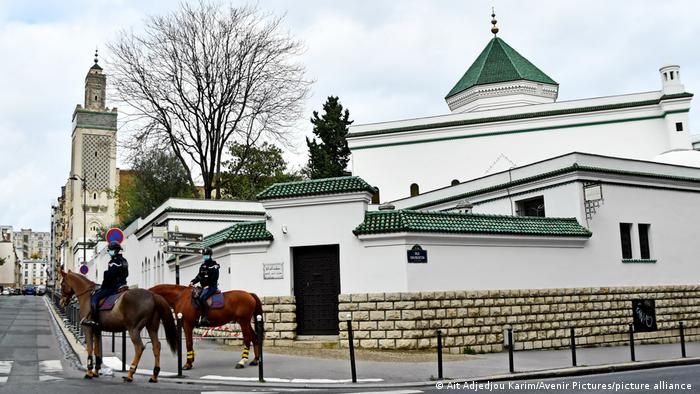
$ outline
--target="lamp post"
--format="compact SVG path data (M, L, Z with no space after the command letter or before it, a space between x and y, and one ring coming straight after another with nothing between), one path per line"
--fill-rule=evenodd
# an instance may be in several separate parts
M71 180L80 180L82 184L83 198L83 203L82 207L83 215L83 264L87 264L86 257L86 212L87 208L86 199L86 183L85 179L75 174L68 178Z

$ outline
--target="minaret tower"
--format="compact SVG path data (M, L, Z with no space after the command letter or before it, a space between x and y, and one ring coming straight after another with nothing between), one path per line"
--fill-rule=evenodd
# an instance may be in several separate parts
M98 229L113 225L116 217L116 201L114 197L118 182L116 163L117 109L106 109L106 86L107 78L98 62L98 53L96 49L93 63L85 77L84 96L84 106L78 104L73 112L72 123L72 148L70 177L75 178L68 181L66 200L70 204L68 233L71 250L66 262L66 268L77 269L83 259L83 248L87 248L86 257L89 262L92 256L92 247ZM83 243L83 226L84 220L86 224L85 238L88 242ZM83 192L83 182L86 186ZM84 208L83 199L86 203Z

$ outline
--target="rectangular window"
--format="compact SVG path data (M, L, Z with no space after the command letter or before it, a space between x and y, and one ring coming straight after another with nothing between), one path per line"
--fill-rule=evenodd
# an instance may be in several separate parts
M545 217L545 204L543 196L536 197L518 201L516 201L516 212L517 216L526 216Z
M683 131L683 123L681 122L677 122L675 123L676 131L681 132L679 131Z
M632 223L620 223L620 231L621 241L622 255L623 259L632 259L632 248L631 237Z
M649 229L651 225L647 224L642 224L638 224L640 247L640 255L641 259L650 259Z

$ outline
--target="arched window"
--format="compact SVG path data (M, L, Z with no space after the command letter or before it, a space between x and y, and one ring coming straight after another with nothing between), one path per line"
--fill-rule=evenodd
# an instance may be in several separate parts
M451 186L454 186L459 184L460 183L459 180L455 179L454 178L451 182Z
M414 183L410 185L410 195L411 197L416 196L420 194L418 184Z

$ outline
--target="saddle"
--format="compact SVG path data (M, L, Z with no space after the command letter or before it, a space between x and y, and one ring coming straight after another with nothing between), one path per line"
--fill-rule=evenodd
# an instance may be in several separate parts
M220 309L224 307L224 300L223 293L219 290L218 290L207 299L207 304L210 309ZM200 293L201 295L202 288L198 287L193 287L191 301L193 305L196 309L199 309L199 305L198 300Z
M117 301L129 288L128 286L121 286L116 293L105 298L100 301L98 306L100 310L112 310Z

